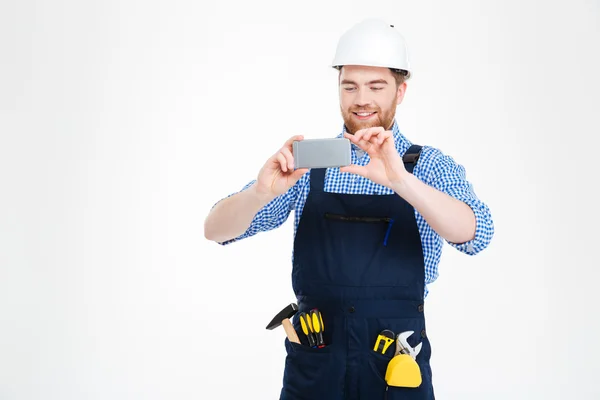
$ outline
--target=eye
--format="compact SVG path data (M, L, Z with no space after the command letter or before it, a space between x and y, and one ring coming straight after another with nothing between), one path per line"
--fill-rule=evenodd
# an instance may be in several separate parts
M382 87L372 87L371 89L376 91L381 90L384 88Z
M354 87L345 87L344 90L346 91L350 91L354 90Z

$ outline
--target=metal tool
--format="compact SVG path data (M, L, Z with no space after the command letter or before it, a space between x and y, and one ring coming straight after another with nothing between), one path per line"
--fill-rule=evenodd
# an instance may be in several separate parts
M313 329L312 322L310 316L304 312L300 312L299 315L300 322L303 332L307 336L310 347L317 347L317 342L316 335Z
M271 330L280 326L283 326L289 341L294 342L300 344L300 341L296 332L290 320L294 314L296 314L298 310L297 304L291 303L279 312L267 326L266 329Z
M393 331L385 329L378 336L373 349L376 352L383 354L385 354L388 349L395 339L395 335Z
M406 332L399 333L396 338L396 355L401 354L405 354L410 355L415 361L417 356L421 350L422 346L422 342L415 347L414 348L409 345L407 340L415 331L404 331Z

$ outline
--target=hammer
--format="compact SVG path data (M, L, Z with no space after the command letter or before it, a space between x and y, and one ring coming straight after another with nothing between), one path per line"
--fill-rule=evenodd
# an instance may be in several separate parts
M279 312L267 326L266 329L271 330L280 326L283 325L285 331L290 342L294 342L300 344L300 341L296 332L290 320L290 318L298 312L298 307L295 303L291 303Z

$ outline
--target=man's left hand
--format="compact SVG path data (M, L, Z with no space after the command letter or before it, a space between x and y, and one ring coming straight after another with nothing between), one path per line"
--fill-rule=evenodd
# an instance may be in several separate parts
M409 173L405 169L403 161L396 149L392 131L386 131L383 127L373 127L359 130L354 134L345 133L344 136L363 150L370 156L370 162L365 166L352 165L340 168L340 172L347 172L356 174L364 177L376 183L387 187L393 190L398 186Z

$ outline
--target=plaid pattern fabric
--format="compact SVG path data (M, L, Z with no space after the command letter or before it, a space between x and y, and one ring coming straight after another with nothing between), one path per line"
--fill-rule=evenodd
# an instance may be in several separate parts
M436 148L423 146L420 158L412 173L423 182L467 204L473 209L476 219L476 234L472 241L460 244L446 242L451 246L468 255L475 255L487 247L494 233L494 224L488 207L475 194L471 183L467 182L465 168ZM310 190L310 170L287 192L273 200L257 213L247 231L238 237L220 244L226 245L262 232L274 229L280 226L288 219L290 212L294 209L294 237L295 237L304 205ZM394 194L392 190L357 175L339 172L339 168L330 168L326 171L324 191L338 193L379 195L384 194ZM415 215L421 238L425 264L425 297L428 293L427 285L435 281L438 276L438 266L442 252L444 241L426 222L424 218L415 210ZM401 157L412 144L399 130L395 120L392 128L395 145ZM369 163L369 155L352 143L352 163L364 166ZM240 190L245 190L256 181L252 180ZM343 137L343 131L336 137Z

